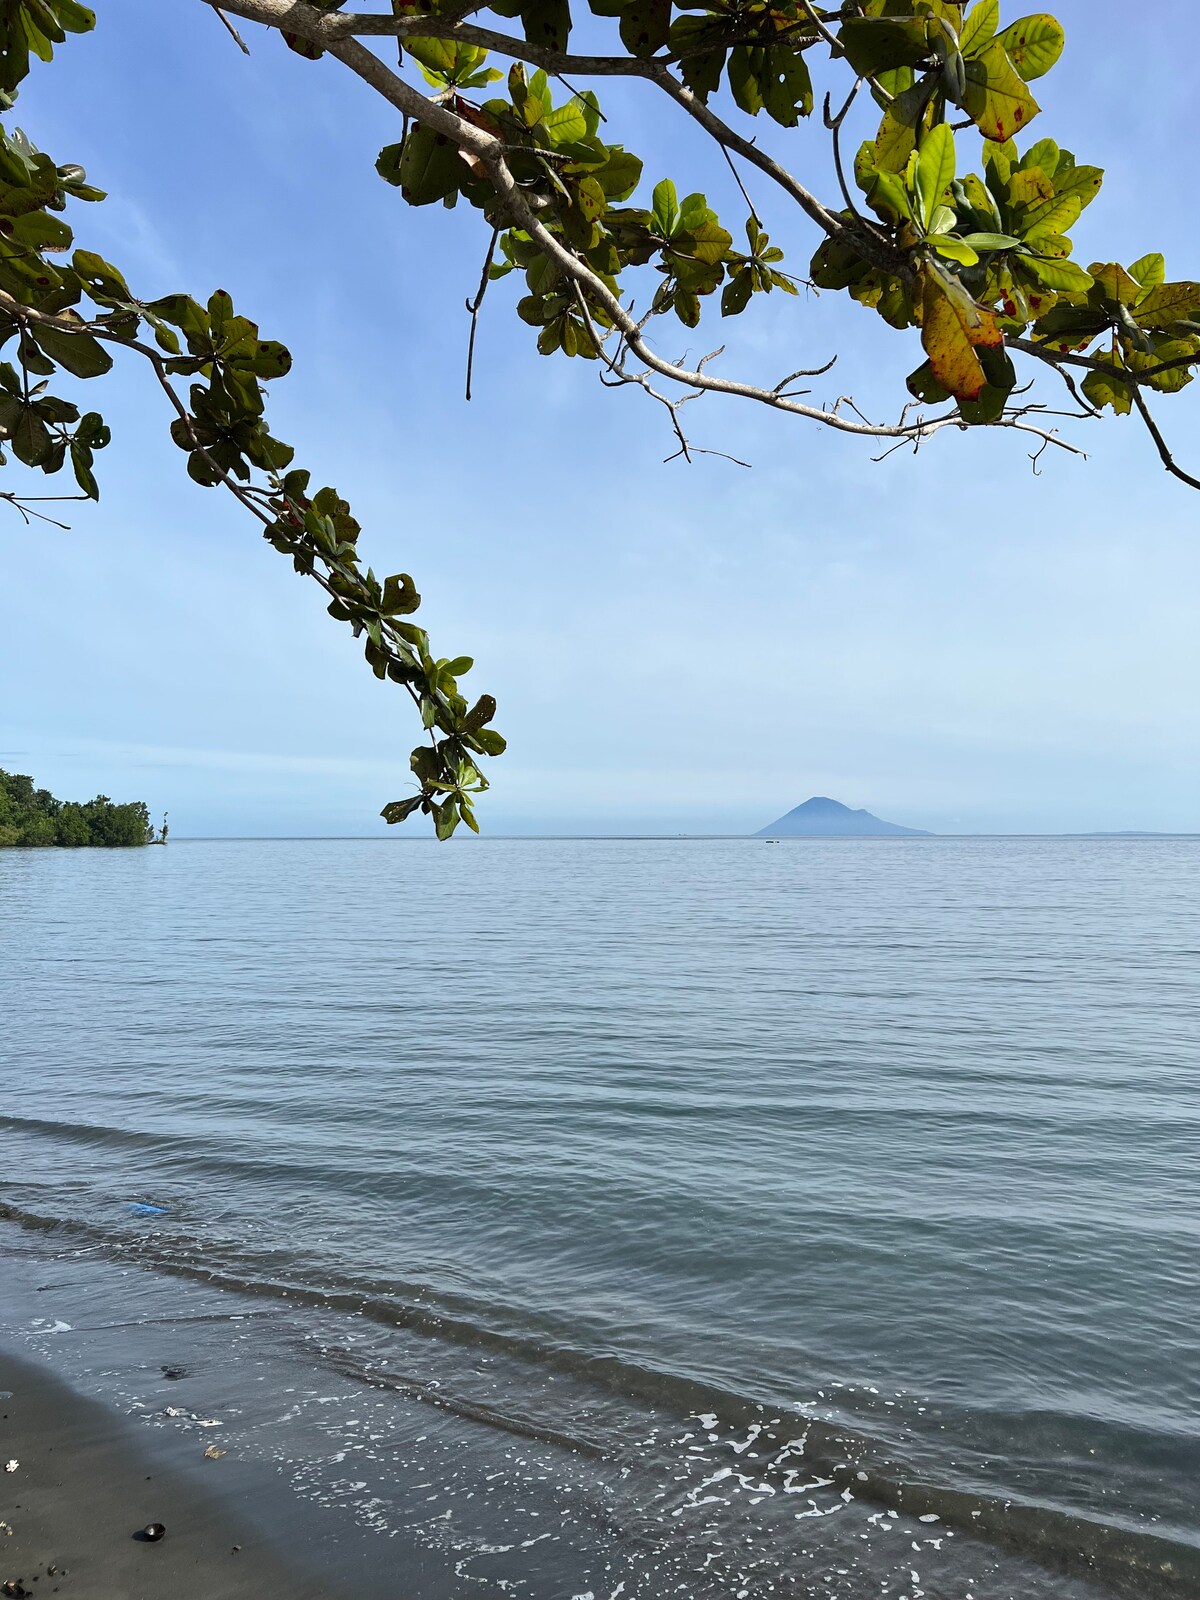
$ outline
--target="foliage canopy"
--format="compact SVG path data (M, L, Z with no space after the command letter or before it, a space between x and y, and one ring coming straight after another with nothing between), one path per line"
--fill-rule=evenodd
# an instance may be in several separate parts
M0 847L85 846L111 847L140 846L150 843L153 835L147 806L141 802L118 804L103 795L84 803L58 801L47 789L35 789L32 777L0 770Z
M1162 255L1150 251L1131 264L1073 261L1072 229L1100 192L1104 174L1049 137L1025 138L1040 111L1032 85L1059 62L1065 33L1052 15L1003 16L999 0L589 0L396 0L382 13L345 11L333 0L200 0L246 49L230 15L276 30L303 57L334 59L402 114L402 137L379 152L377 171L411 205L468 203L481 213L485 247L471 330L490 281L521 274L517 314L535 333L538 352L596 361L606 384L635 384L666 408L681 455L692 455L679 408L703 392L725 393L892 447L921 447L943 430L1008 429L1074 451L1055 419L1093 420L1104 409L1141 418L1166 468L1195 489L1200 483L1176 463L1147 400L1188 386L1200 361L1200 282L1169 280ZM380 579L358 559L359 526L337 488L317 487L265 420L265 385L287 373L291 358L219 290L199 301L183 291L145 302L115 265L75 243L65 212L104 199L79 166L43 155L9 119L0 125L0 345L0 435L18 464L52 475L69 466L83 497L97 498L96 457L110 440L103 417L54 392L62 378L102 378L118 349L144 361L169 406L171 434L197 484L227 488L260 523L265 538L326 592L330 614L354 628L375 675L399 683L416 704L427 737L410 758L417 793L384 809L388 821L429 813L441 839L473 818L484 758L504 751L488 694L469 702L458 686L472 659L439 657L412 616L421 601L407 573ZM662 357L653 330L664 318L694 329L708 310L738 317L763 293L796 297L800 287L845 293L922 347L896 422L870 421L846 398L827 408L812 403L799 371L766 388L721 372L717 351L691 366ZM591 81L636 79L709 135L714 159L731 167L746 202L742 245L700 192L681 196L669 175L649 186L640 157L617 142ZM9 112L31 64L95 23L79 0L5 0L0 10L0 110ZM770 150L792 140L759 138L754 119L788 131L814 115L820 93L837 190L823 199ZM741 181L747 168L770 184L774 202L797 206L818 234L811 262L788 265ZM1017 362L1052 370L1066 397L1057 409L1030 398ZM842 147L854 112L875 102L867 135L853 152ZM2 495L27 517L47 515L20 491ZM600 54L571 48L578 32L606 42ZM363 40L393 41L396 69Z

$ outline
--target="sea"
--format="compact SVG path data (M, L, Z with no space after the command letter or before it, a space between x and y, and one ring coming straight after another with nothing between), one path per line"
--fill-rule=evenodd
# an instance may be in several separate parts
M154 1432L221 1449L296 1505L360 1595L531 1600L889 1598L893 1600L1196 1600L1200 1582L1200 839L486 839L447 843L396 839L172 841L166 849L0 852L0 1334Z

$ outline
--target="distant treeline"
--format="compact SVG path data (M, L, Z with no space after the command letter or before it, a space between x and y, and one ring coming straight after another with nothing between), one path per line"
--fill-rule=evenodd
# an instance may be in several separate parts
M0 768L0 847L85 846L109 847L140 846L150 843L153 837L148 810L143 802L116 804L104 795L83 803L58 801L47 789L35 789L31 776L9 773Z

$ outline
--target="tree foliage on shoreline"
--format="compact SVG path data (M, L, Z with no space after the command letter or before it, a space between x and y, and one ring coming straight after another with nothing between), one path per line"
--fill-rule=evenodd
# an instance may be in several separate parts
M1200 282L1169 280L1162 256L1151 249L1132 264L1074 262L1071 230L1102 189L1103 174L1047 135L1025 139L1040 110L1032 85L1059 62L1065 34L1049 13L1010 16L993 0L575 0L395 0L381 13L346 11L333 0L197 0L246 48L229 17L260 24L315 63L332 58L399 113L401 137L378 154L378 174L411 205L468 203L482 214L483 261L470 332L491 281L522 275L517 315L535 331L538 352L595 361L605 384L637 386L666 409L680 455L693 455L680 407L707 392L723 393L894 448L920 448L945 431L1006 430L1080 454L1061 422L1089 423L1106 409L1140 418L1166 468L1194 489L1200 482L1177 464L1148 402L1186 387L1200 362ZM70 467L83 498L98 498L97 457L110 438L103 416L54 391L63 377L94 381L112 369L114 351L144 362L167 404L171 435L197 484L231 491L273 545L324 590L331 615L352 627L376 676L399 683L417 707L426 737L410 757L417 792L383 809L390 823L422 810L443 839L474 818L485 758L504 751L488 694L469 702L458 686L472 659L439 657L412 616L421 600L407 573L379 579L358 558L359 525L336 487L317 487L265 420L265 386L288 372L291 357L218 290L201 300L182 292L144 301L114 264L75 244L63 213L104 199L80 167L44 156L8 119L0 125L0 348L0 437L18 464L51 475ZM724 373L719 350L691 364L661 355L661 331L744 314L762 294L783 293L801 314L800 287L847 294L920 349L896 422L871 421L847 397L823 407L800 384L828 367L790 373L769 388ZM653 182L606 118L593 83L612 77L636 81L709 136L712 160L732 170L746 204L743 246L701 193L680 194L670 175ZM0 12L0 111L9 112L30 65L95 23L79 0L6 0ZM837 189L823 198L771 151L822 103ZM779 206L797 207L816 232L812 259L793 266L771 239L743 172ZM1030 397L1028 378L1045 370L1062 386L1052 403ZM610 35L601 54L570 49L573 31ZM46 517L33 494L0 494L26 517ZM866 109L865 137L852 152L847 137ZM363 41L390 42L396 68ZM764 122L784 131L773 141L758 137Z
M0 770L0 847L116 847L143 846L153 841L153 833L148 810L144 802L116 803L102 795L83 803L59 801L47 789L35 789L32 777Z

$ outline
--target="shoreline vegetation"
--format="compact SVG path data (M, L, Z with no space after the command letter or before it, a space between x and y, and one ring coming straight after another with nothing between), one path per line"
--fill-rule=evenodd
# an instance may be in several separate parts
M44 788L36 790L32 777L0 770L0 848L83 847L136 847L166 842L167 826L165 818L160 832L156 835L145 802L116 803L102 794L86 802L61 801Z

